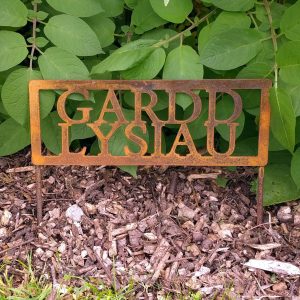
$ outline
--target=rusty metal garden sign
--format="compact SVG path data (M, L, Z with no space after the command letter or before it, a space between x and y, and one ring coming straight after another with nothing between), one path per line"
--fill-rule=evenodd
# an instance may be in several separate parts
M30 81L30 109L32 160L35 165L130 165L225 166L259 166L258 180L257 207L258 222L262 223L263 184L264 168L268 160L269 126L270 121L269 92L271 81L267 80L245 80L209 80L169 81L161 80L139 81L110 80L72 81L56 81L36 80ZM243 110L243 101L238 91L246 89L261 90L259 125L258 150L256 156L234 156L236 138L237 120ZM57 103L57 112L62 121L59 125L61 132L62 152L58 155L42 155L40 108L40 94L41 90L50 90L61 91ZM86 107L76 108L81 113L81 118L76 120L69 117L65 109L68 98L72 93L80 94L88 100L91 91L103 91L107 92L102 108L96 121L91 122L90 115L92 108ZM70 152L69 141L70 127L83 123L94 132L101 146L101 151L97 156L86 155L86 147L76 153ZM207 155L199 154L187 126L202 114L202 101L198 91L205 91L208 95L208 117L204 124L207 131ZM138 146L139 152L133 152L129 147L124 146L124 156L116 156L109 152L109 141L121 126L125 128L124 133L127 139ZM234 104L233 114L225 120L216 119L217 94L224 93L232 97ZM176 118L176 96L179 93L187 94L193 101L193 111L190 117L184 120ZM215 127L222 124L228 126L229 132L229 145L227 151L223 153L218 152L215 146ZM134 94L134 120L128 120L122 110L118 97L119 92L129 91ZM171 149L168 153L162 153L162 131L163 127L170 124L178 126L178 131ZM154 132L154 151L149 153L147 143L141 136L136 134L134 129L139 128L145 134L147 130L143 115L147 115L151 122ZM165 91L168 95L168 116L166 120L160 119L153 109L160 100L157 91ZM42 220L41 170L37 166L37 200L38 222ZM105 118L106 113L114 114L116 120L109 124L110 128L105 134L102 128L107 122ZM185 155L179 154L176 151L179 146L185 146L189 152ZM151 100L146 105L142 100L143 94L147 94Z

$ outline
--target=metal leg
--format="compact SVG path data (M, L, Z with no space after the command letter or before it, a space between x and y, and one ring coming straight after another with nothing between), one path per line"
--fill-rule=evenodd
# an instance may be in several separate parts
M257 199L257 223L258 225L262 223L263 223L263 192L264 174L264 167L259 167L258 174L258 180Z
M42 219L43 199L42 196L42 170L41 166L37 166L35 167L36 183L36 189L37 213L37 224L39 225L41 223Z

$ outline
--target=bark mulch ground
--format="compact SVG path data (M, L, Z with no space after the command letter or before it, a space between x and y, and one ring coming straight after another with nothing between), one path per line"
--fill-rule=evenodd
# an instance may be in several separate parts
M88 278L98 278L108 285L125 286L131 279L135 284L135 299L157 299L157 290L173 294L174 299L179 299L176 295L187 293L192 290L201 291L205 299L211 299L225 290L232 299L300 299L300 276L289 276L280 272L270 272L245 266L250 259L277 260L300 267L300 202L296 201L266 209L264 224L256 226L255 195L250 192L250 183L255 177L255 170L248 168L232 172L225 168L160 168L140 168L136 179L116 168L108 167L46 167L43 172L44 216L41 226L37 228L35 214L35 191L34 168L30 166L30 152L7 158L0 158L0 261L9 261L8 272L14 275L14 265L17 260L25 260L31 252L33 267L38 274L49 273L49 279L62 283L65 273ZM228 180L225 189L217 184L216 176Z

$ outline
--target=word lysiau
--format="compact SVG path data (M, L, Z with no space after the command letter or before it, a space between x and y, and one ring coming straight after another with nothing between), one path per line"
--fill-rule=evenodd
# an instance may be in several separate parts
M200 156L196 148L188 128L188 124L198 118L202 110L202 104L200 96L192 90L179 91L188 95L193 101L193 113L187 120L177 120L175 115L176 99L177 91L166 90L169 95L168 116L168 120L162 120L158 118L153 109L159 100L157 95L153 90L145 89L134 89L135 104L134 109L134 119L130 121L126 119L119 102L114 89L109 89L98 118L94 123L89 123L91 108L86 107L76 109L82 113L82 118L78 120L71 119L66 113L65 108L67 99L71 92L69 91L64 92L60 97L57 104L57 111L64 123L59 124L62 131L62 155L69 155L69 130L72 125L83 124L91 128L101 143L101 152L98 156L103 156L110 155L109 150L109 141L121 126L125 128L124 133L126 138L138 146L139 152L132 152L127 145L124 149L125 156L144 156L147 152L147 142L139 135L134 132L134 128L139 128L145 135L147 130L146 123L142 118L142 112L146 113L151 121L151 125L154 129L154 151L150 157L166 156L167 157L177 156L176 152L177 146L186 146L191 156ZM227 89L226 93L232 96L234 103L234 110L231 116L225 120L217 120L215 116L216 112L216 91L209 91L209 105L208 118L204 125L207 127L207 150L210 155L215 156L229 156L233 153L235 146L236 128L239 124L234 122L239 116L242 110L242 101L240 95L233 90ZM215 150L214 143L214 137L215 127L220 124L226 124L229 128L230 136L229 143L229 147L226 153L219 153ZM165 155L161 153L162 135L162 128L167 124L176 124L180 126L172 146L170 152ZM116 117L116 121L110 124L110 130L105 135L101 127L104 124L108 124L104 117L108 113L113 113ZM150 95L150 102L146 105L142 105L142 93ZM86 149L84 148L80 153L85 156Z

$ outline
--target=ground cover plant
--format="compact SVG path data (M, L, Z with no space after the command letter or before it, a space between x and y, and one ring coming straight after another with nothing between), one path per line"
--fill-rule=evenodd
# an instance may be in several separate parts
M300 22L300 1L208 0L100 0L73 1L45 0L24 1L18 0L0 0L0 157L17 152L30 144L29 129L28 82L33 79L177 79L228 78L269 78L274 82L270 94L270 101L272 110L270 144L270 161L266 170L265 205L297 199L300 195ZM253 155L257 146L257 125L259 121L259 92L253 91L241 94L244 100L244 110L239 119L236 154ZM41 109L43 141L47 149L53 153L60 152L59 118L55 106L59 93L47 91L41 95L42 101ZM77 125L71 129L71 148L75 151L85 144L93 155L100 150L94 133L85 126ZM84 101L80 95L73 94L67 106L70 116L77 119L76 106L88 105L99 112L102 101L93 101L106 96L100 93L94 93L89 101ZM204 125L207 102L203 94L204 113L189 126L191 135L199 148L205 147L206 133ZM224 119L232 113L232 100L225 95L219 95L217 107L217 118ZM185 95L177 95L177 114L184 119L192 111L191 100ZM121 130L108 145L115 155L122 154L123 146L129 144ZM133 99L131 94L122 92L119 96L125 115L129 118L133 113ZM218 125L216 141L220 150L225 149L229 138L226 128ZM157 114L163 117L166 113L167 96L161 92L159 104L155 108ZM174 126L163 131L166 152L174 139ZM136 167L122 167L134 176ZM153 140L148 135L147 140L150 152L153 147Z

